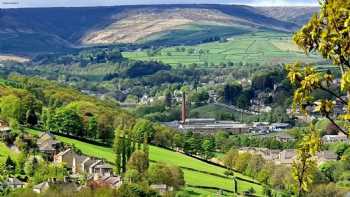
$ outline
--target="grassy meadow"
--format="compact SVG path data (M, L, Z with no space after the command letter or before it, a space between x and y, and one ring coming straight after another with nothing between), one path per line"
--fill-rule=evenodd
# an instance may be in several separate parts
M250 63L269 64L290 63L298 60L302 60L305 62L316 62L320 61L319 56L315 55L306 56L291 40L291 34L276 32L263 31L259 32L240 34L227 39L224 43L219 41L190 46L184 46L164 48L150 55L147 50L128 52L123 53L124 57L135 60L155 60L164 62L174 66L181 64L186 65L197 64L210 66L222 63L227 63L231 62L236 63Z
M198 186L214 187L226 190L233 191L233 183L232 179L221 177L224 176L225 168L214 166L180 153L176 152L153 146L150 146L150 160L153 162L162 162L182 167L184 173L186 184L185 190L190 191L193 196L205 195L206 196L212 196L218 192L218 190L212 189L206 189L198 188ZM61 136L57 136L57 139L67 144L74 144L74 146L81 150L84 154L104 159L110 162L114 163L114 154L112 148L89 144L87 143ZM261 186L243 181L238 182L239 193L245 191L253 187L257 193L255 194L262 196L263 189ZM31 133L36 135L40 134L40 131L28 130ZM252 179L243 175L237 174L237 176L251 180Z

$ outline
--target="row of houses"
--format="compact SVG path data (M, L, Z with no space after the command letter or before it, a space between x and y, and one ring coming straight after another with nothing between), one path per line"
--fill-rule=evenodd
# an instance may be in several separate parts
M62 143L56 140L54 135L49 132L45 132L40 135L36 142L39 150L47 160L52 162L56 164L64 164L71 174L62 181L51 179L34 186L33 189L34 192L41 193L46 190L50 187L54 185L62 185L72 187L78 189L79 188L75 181L76 177L83 176L87 176L88 181L97 183L99 185L108 187L113 188L118 188L123 182L121 177L113 175L113 166L107 163L102 160L90 157L77 153L70 148L66 148ZM27 184L14 177L11 177L6 180L0 183L0 190L7 188L13 189L24 188ZM0 128L3 128L4 126L3 122L0 121ZM7 132L1 132L2 134Z
M325 144L340 143L340 142L344 143L348 143L350 142L348 137L344 134L340 132L338 134L334 135L326 135L322 136L321 141ZM263 138L267 137L269 138L271 137L281 142L291 142L296 141L296 138L286 132L281 132L272 136L266 135L258 135Z
M113 166L106 162L100 159L86 156L78 153L57 140L53 134L49 132L43 132L35 139L29 135L30 140L34 140L36 143L39 151L47 161L57 164L64 164L66 168L70 171L70 175L64 178L64 180L57 180L53 178L33 186L33 191L37 193L42 193L52 186L56 186L61 185L65 187L69 187L73 189L74 192L87 185L79 185L78 181L80 177L85 176L87 179L89 184L94 184L99 186L108 187L115 189L120 187L123 183L123 177L114 175L113 170ZM15 177L10 177L5 180L0 182L0 191L6 188L13 189L25 188L28 184ZM10 134L11 130L8 124L4 121L0 120L0 140L1 140ZM161 194L173 191L173 187L163 184L156 184L149 186Z
M322 138L322 142L328 144L341 142L345 143L349 143L349 141L348 137L344 134L340 132L336 135L324 135Z
M81 186L76 185L75 183L68 180L84 175L86 175L89 183L105 187L109 187L114 189L118 188L123 184L123 180L121 176L114 175L113 170L113 166L106 162L100 159L86 156L86 155L79 154L72 149L67 147L65 150L63 144L56 140L53 134L47 132L41 134L37 142L39 149L42 153L48 156L48 158L52 158L52 162L58 164L64 164L68 168L71 173L70 177L65 178L65 181L49 180L34 186L33 189L34 192L41 193L49 188L54 185L68 185L77 189L78 191ZM159 192L161 195L169 192L173 191L173 187L169 186L165 184L155 184L150 186L153 189Z
M73 174L85 174L94 175L99 177L110 176L113 174L113 168L110 164L106 163L102 160L89 157L75 153L72 149L69 148L61 152L54 156L54 163L59 164L65 164L65 166L69 169L70 169Z
M86 175L90 181L94 181L100 185L107 186L113 188L118 188L122 184L122 180L120 176L115 176L113 173L113 166L107 163L100 159L90 157L77 153L70 148L64 148L63 144L55 139L54 135L49 132L45 132L40 135L38 141L37 139L37 144L40 152L44 154L56 164L64 164L68 168L71 173L71 177L76 177L82 175ZM39 193L44 189L48 188L48 186L59 183L56 181L47 181L34 186L33 190Z
M265 160L275 162L273 163L287 165L291 165L296 158L297 154L295 149L277 150L273 150L265 148L258 148L246 147L239 149L240 154L241 153L248 153L252 154L261 155ZM330 151L321 151L317 153L317 159L318 165L320 165L328 161L333 161L337 160L337 156L334 152Z

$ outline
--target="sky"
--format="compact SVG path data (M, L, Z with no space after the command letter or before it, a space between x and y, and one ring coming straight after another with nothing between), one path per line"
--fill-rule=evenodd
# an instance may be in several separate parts
M317 0L0 0L0 8L9 8L32 7L71 7L94 6L102 6L125 5L148 4L236 4L258 6L317 6Z

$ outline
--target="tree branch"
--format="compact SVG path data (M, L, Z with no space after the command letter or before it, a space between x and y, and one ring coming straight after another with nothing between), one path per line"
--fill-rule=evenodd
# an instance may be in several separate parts
M337 128L339 130L344 134L347 136L348 136L348 133L345 131L336 123L335 122L332 118L329 117L329 115L326 115L326 117L330 122L331 120L331 123L335 125Z
M319 88L324 91L334 96L339 99L342 103L342 104L347 105L349 104L342 98L340 98L342 97L338 95L332 91L326 88L321 85Z

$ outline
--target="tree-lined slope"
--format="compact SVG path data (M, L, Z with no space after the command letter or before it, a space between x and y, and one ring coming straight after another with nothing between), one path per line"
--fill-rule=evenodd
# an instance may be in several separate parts
M188 156L175 152L154 146L150 146L150 160L153 162L162 162L178 166L182 168L184 172L186 183L189 186L185 188L189 190L197 187L209 187L231 191L233 191L233 181L229 178L225 178L224 171L225 173L225 169L220 167L214 166ZM74 144L75 147L81 150L84 154L104 159L110 162L114 162L115 155L113 152L112 148L105 147L82 142L78 140L67 138L68 137L57 136L57 139L65 143L70 144ZM246 191L252 187L256 190L258 195L262 195L262 187L256 184L250 183L243 181L238 181L238 188L240 192ZM212 195L217 191L213 190L199 189L197 188L196 191L204 194L209 191ZM236 176L253 181L255 181L250 178L236 173ZM33 134L39 135L41 131L29 130Z

